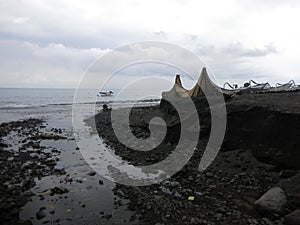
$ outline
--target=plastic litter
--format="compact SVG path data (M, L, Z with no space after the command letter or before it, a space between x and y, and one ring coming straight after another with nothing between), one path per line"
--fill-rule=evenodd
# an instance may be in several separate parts
M196 196L189 196L188 199L190 201L194 201L195 197Z

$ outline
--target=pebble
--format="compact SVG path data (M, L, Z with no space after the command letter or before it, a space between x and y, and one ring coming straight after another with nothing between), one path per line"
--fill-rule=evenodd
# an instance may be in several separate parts
M190 181L194 181L194 178L191 176L189 176L188 179Z
M62 174L62 175L66 174L65 169L63 166L55 166L54 171L56 173Z
M210 172L207 172L205 175L210 178L215 176L214 175L214 174Z
M44 210L46 209L43 207L41 208L40 208L38 212L37 211L36 216L37 220L41 220L42 218L46 217L46 214Z
M95 171L91 171L86 174L90 176L95 176L96 174L96 172Z
M287 200L285 192L279 187L274 187L269 190L258 199L255 203L256 208L260 211L263 212L281 212L282 209L285 204L286 204Z
M76 181L78 183L83 183L83 179L81 178L77 178Z

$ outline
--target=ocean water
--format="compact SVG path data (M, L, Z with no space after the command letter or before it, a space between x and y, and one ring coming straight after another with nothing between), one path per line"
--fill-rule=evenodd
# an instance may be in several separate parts
M0 123L31 118L40 118L46 120L56 118L58 119L65 116L70 117L72 112L72 106L76 89L41 89L33 88L35 89L25 88L0 88ZM113 108L126 107L128 104L133 102L138 105L142 105L157 104L161 90L128 90L124 92L120 92L120 90L114 90L114 97L97 97L97 90L87 90L86 92L87 96L80 96L79 101L82 104L93 104L98 103L99 110L101 109L103 104L107 104ZM148 99L156 99L156 101L150 100ZM80 101L81 97L83 101Z

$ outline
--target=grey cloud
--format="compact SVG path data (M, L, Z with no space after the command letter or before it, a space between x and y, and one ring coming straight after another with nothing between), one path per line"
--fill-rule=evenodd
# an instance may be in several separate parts
M249 9L249 8L259 10L264 10L265 8L270 9L271 6L273 8L285 6L298 7L300 6L300 2L297 0L283 0L285 1L279 0L263 0L265 1L257 0L245 0L243 1L237 1L238 4Z
M63 1L52 4L46 1L42 4L38 4L34 1L29 1L25 2L12 0L13 1L1 2L0 5L0 39L4 39L20 41L26 41L46 46L50 43L61 43L66 46L77 48L91 48L95 47L102 48L114 48L122 44L138 40L144 39L151 35L141 28L123 27L98 18L87 20L80 14L80 10L67 7L67 3Z
M278 53L277 49L271 44L266 45L262 48L246 48L239 42L235 42L237 43L231 44L229 45L222 50L223 53L228 54L229 54L240 57L240 56L251 57L257 57L266 56L266 55Z
M74 87L88 66L90 64L98 57L102 55L108 51L108 49L83 49L69 48L61 44L50 44L46 46L41 46L27 42L11 41L0 41L0 47L1 51L0 56L0 66L1 70L0 80L1 86L16 86L20 87L24 86L35 87Z
M204 27L195 27L195 33L189 35L182 32L171 33L164 30L157 30L142 26L121 25L108 15L102 17L100 11L95 18L89 16L85 18L84 14L75 2L73 7L67 7L74 2L59 1L54 4L50 1L45 1L41 3L37 1L19 1L13 0L0 2L0 13L0 64L2 71L0 77L1 85L31 85L30 80L37 80L35 85L39 85L52 86L75 86L80 77L89 64L102 54L121 45L136 41L147 40L161 40L173 43L185 47L200 56L214 71L216 76L222 80L233 79L246 80L258 74L263 78L272 75L270 70L268 74L265 69L270 63L267 56L274 54L281 55L279 51L271 43L254 48L247 46L243 40L243 34L245 30L243 13L251 10L255 13L260 10L271 10L275 7L297 5L297 1L282 1L276 0L260 1L256 0L252 1L248 0L236 3L238 14L233 11L232 15L208 17ZM176 71L169 69L147 65L139 68L132 66L131 70L123 71L129 76L138 76L154 74L171 78ZM193 62L186 61L184 56L180 57L176 56L178 63L183 62L193 68ZM100 8L109 7L110 1L103 1ZM299 71L298 62L294 62L295 72ZM156 55L165 53L153 50L151 54ZM177 2L185 4L183 0L177 0ZM143 4L138 1L131 4ZM131 57L127 53L122 57ZM285 60L291 63L287 55ZM194 76L199 75L196 70ZM101 5L95 1L95 5ZM52 84L51 80L57 82ZM260 42L259 38L255 41ZM110 64L105 65L109 68ZM198 18L196 14L194 19Z
M2 86L16 86L20 87L24 86L33 87L75 87L80 78L91 63L104 54L113 50L109 49L80 49L67 47L62 44L52 43L46 46L42 46L28 42L10 41L0 41L0 49L2 49L0 56L0 66L2 69L0 80ZM184 72L163 63L148 62L144 62L131 65L120 70L117 74L114 85L119 88L125 83L144 77L154 76L158 77L162 77L173 82L174 75L178 73L185 77ZM123 60L132 57L132 52L135 52L133 60L142 60L145 55L158 59L164 60L173 58L174 63L180 65L183 55L173 55L161 48L157 47L143 47L136 44L126 52L114 51L114 59L106 63L99 68L95 65L90 72L96 74L96 79L101 79L101 74L109 72L111 67L117 63L121 65ZM191 67L195 66L193 62L186 62Z

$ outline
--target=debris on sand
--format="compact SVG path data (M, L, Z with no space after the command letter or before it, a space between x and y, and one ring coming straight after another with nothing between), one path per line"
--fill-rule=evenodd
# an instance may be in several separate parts
M190 201L194 201L195 199L195 197L193 196L189 196L188 199Z
M54 167L54 173L56 174L65 175L66 173L64 166L58 166L58 165Z

